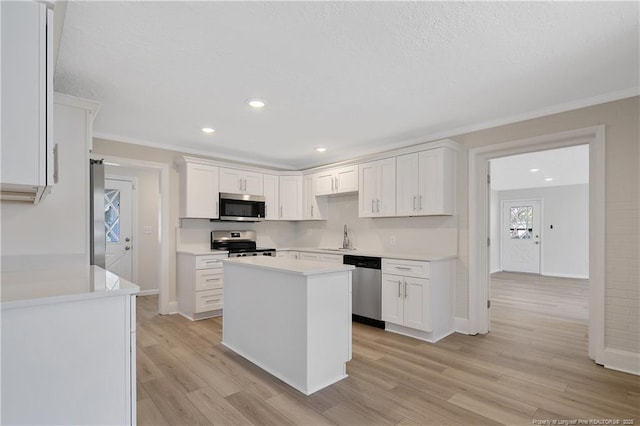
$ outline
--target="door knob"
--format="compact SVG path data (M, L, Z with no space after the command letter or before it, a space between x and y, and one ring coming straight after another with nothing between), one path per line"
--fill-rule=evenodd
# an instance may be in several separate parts
M129 246L125 246L125 250L127 250L127 251L131 249L131 247Z
M129 237L126 237L125 240L126 242L130 242L131 241Z
M539 241L535 241L535 244L539 244Z

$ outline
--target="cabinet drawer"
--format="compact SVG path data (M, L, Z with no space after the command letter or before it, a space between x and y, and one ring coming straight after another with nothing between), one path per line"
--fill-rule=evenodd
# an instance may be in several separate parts
M422 278L430 278L430 266L429 262L392 259L382 259L382 272L386 274L392 274Z
M222 260L227 256L213 255L210 256L196 256L196 269L222 268L223 266Z
M331 263L339 264L343 264L343 257L342 255L328 254L320 254L320 261Z
M223 268L217 268L215 269L206 269L196 270L196 281L195 290L197 291L217 289L222 289Z
M223 289L215 289L213 290L209 290L196 292L196 303L195 312L199 313L218 309L222 309L223 305Z
M306 252L300 252L299 255L299 259L304 260L320 261L320 256L318 253Z

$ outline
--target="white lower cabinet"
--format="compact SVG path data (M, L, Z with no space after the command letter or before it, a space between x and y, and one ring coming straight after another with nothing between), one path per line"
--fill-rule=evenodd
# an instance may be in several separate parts
M223 306L223 261L228 255L195 255L183 253L178 253L177 282L179 313L192 320L197 320L221 315Z
M454 332L453 289L454 285L453 274L453 262L449 260L431 262L391 259L382 259L382 318L386 323L387 330L434 342Z
M301 260L305 260L320 261L320 254L315 252L299 252L299 259Z

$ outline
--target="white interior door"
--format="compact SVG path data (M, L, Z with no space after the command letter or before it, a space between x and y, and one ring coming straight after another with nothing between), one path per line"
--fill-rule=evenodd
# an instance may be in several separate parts
M106 269L132 282L133 274L133 258L132 253L133 249L132 238L133 207L132 202L132 182L127 180L105 179L105 188L104 193L105 201L105 223L106 245L106 254L105 259Z
M520 200L516 201L503 201L502 206L501 236L502 242L502 270L507 271L533 273L540 274L540 256L541 204L539 200Z

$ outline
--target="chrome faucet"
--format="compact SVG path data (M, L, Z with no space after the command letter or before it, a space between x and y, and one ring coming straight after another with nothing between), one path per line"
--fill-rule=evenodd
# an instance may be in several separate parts
M348 231L347 226L345 223L344 228L343 243L342 248L345 249L350 249L352 248L351 241L348 235Z

